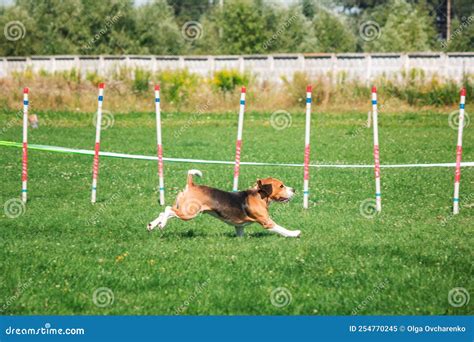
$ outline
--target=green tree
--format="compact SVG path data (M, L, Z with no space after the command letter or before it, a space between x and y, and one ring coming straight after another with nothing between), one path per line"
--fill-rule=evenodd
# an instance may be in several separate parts
M213 46L219 53L230 54L240 54L265 53L264 43L270 38L270 33L269 26L275 27L275 23L271 23L266 20L272 17L276 17L274 11L271 7L253 2L249 0L237 0L226 4L223 8L215 8L203 21L205 24L202 42L197 42L199 48ZM218 43L214 42L218 36Z
M34 54L62 54L75 53L79 51L79 47L76 43L79 37L87 32L85 27L81 24L81 15L84 7L80 0L63 1L59 0L47 0L43 1L25 0L18 0L16 5L23 10L26 10L35 21L34 30L28 34L31 39L32 48Z
M115 54L138 53L139 46L135 36L135 20L134 16L135 10L131 1L127 0L104 0L100 1L92 0L81 0L83 7L81 14L81 18L80 25L86 28L86 34L82 33L78 38L77 43L80 47L80 53L85 54Z
M132 30L134 26L132 13L134 9L133 4L127 0L106 0L97 2L93 0L71 0L67 1L55 0L45 0L41 1L29 0L17 0L15 5L7 8L1 15L0 22L4 28L10 21L20 22L26 32L23 39L12 41L0 41L0 51L5 55L33 55L56 54L103 54L130 53L136 45Z
M311 22L303 15L302 6L283 7L279 6L270 6L261 1L238 0L226 4L223 9L216 8L202 18L201 22L203 26L203 39L196 41L197 51L203 53L240 54L252 54L276 52L295 52L312 51L315 45L315 41L312 32Z
M302 0L301 2L302 8L302 12L305 17L311 20L314 16L316 12L315 7L316 6L314 2L314 0Z
M425 8L433 19L433 26L439 36L445 37L447 20L446 21L447 9L447 0L410 0L410 4L417 4ZM344 10L353 17L359 18L369 12L370 12L376 8L387 4L387 0L335 0L336 4L343 6ZM474 9L472 5L472 0L451 0L451 18L460 17L467 17L473 14ZM452 21L452 26L455 24Z
M212 5L210 1L196 0L167 0L168 5L172 8L177 21L181 27L186 21L195 21L199 20L201 16L212 8Z
M446 46L448 51L457 52L472 52L474 49L474 14L469 17L465 18L462 21L457 18L454 19L452 23L451 36L446 43L446 40L439 45L445 50Z
M396 52L417 51L426 51L431 49L436 39L436 34L433 23L433 19L429 14L428 10L422 5L414 5L409 3L405 0L391 0L388 4L376 6L373 11L370 11L363 16L359 23L359 42L364 51Z
M35 39L35 21L26 10L16 6L12 6L0 11L0 27L3 35L0 40L0 56L28 56L36 53L32 45Z
M184 52L185 46L185 41L182 32L175 22L172 8L163 1L156 1L139 7L136 11L135 22L135 38L138 44L140 53L151 54L179 54Z
M269 22L275 22L276 24L270 33L270 37L264 45L271 52L286 52L290 53L303 52L312 52L317 42L315 38L311 21L303 13L303 7L297 6L288 8L279 8L275 10L275 18L270 18Z
M318 11L312 22L316 43L313 50L320 52L348 52L355 51L356 45L356 40L351 30L348 25L341 16L337 16L322 8L318 8Z

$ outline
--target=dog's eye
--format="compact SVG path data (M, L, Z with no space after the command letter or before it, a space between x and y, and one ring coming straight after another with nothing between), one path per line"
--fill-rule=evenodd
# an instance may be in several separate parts
M283 188L284 187L283 183L281 186L280 184L280 188Z

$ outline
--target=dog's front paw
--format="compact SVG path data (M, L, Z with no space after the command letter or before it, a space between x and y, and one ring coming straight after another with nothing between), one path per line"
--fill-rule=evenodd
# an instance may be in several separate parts
M167 220L163 219L163 217L160 217L160 219L157 224L158 228L161 230L163 230L165 227L167 223Z
M158 217L147 225L147 229L150 233L156 226L158 226L162 223L163 213L161 213Z
M301 231L300 230L296 230L291 232L293 233L289 236L293 237L297 237L299 238L301 234Z

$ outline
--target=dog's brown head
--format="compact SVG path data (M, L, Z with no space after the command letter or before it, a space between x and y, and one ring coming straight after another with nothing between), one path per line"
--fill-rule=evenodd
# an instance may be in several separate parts
M288 202L294 194L295 192L293 188L285 186L281 181L275 178L269 178L261 179L257 180L256 188L262 199L268 198L268 199L280 202Z

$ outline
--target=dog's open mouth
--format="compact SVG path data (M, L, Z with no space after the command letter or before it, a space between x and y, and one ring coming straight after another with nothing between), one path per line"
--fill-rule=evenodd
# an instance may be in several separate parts
M290 198L278 198L277 201L279 202L283 202L284 203L289 202Z

